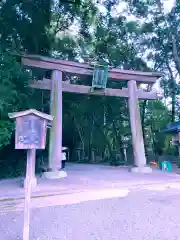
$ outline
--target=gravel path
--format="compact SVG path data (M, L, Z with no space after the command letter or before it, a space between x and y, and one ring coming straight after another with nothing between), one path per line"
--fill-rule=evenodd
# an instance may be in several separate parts
M106 200L92 201L78 204L54 207L48 207L40 209L35 209L32 211L31 228L31 235L30 240L180 240L180 220L179 207L180 191L171 189L163 191L134 190L127 196L123 198L118 198ZM22 239L22 234L23 218L22 213L8 213L0 215L0 240L13 240Z

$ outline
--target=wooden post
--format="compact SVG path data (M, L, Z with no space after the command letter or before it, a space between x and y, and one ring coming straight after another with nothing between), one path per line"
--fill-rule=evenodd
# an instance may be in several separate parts
M132 171L139 172L151 172L151 169L146 168L146 160L145 153L143 136L141 122L140 111L138 102L137 89L136 81L131 80L131 81L128 82L129 98L128 100L129 104L130 118L130 122L132 134L132 141L134 158L134 162L135 168L132 169Z
M62 73L63 72L54 70L52 73L52 79L51 98L51 104L50 102L51 113L54 117L50 134L49 151L49 168L53 169L52 170L52 171L56 171L60 169L61 167L61 162L62 142Z
M32 167L31 175L32 173L31 178L31 183L32 185L31 188L32 186L31 190L35 189L37 185L37 180L35 175L35 171L36 157L36 151L35 149L31 149L32 153L31 152L32 157L31 155ZM24 188L26 189L27 180L26 177L28 176L27 173L24 181Z
M34 174L34 168L35 158L34 160L35 154L34 155L35 149L28 149L27 152L27 159L26 176L25 191L25 195L24 212L24 221L23 236L23 240L29 240L29 234L30 216L30 207L31 209L30 202L31 198L32 184L32 177Z

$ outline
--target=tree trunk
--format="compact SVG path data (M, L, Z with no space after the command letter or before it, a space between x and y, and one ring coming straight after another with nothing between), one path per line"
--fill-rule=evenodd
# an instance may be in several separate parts
M158 157L155 147L155 142L154 138L153 129L151 125L150 128L151 132L152 144L153 151L154 153L155 161L158 162Z
M90 163L92 159L92 147L93 133L94 122L94 118L90 118L88 122L89 122L89 132L88 136L89 134L88 145L88 159Z
M173 56L177 71L178 71L180 77L180 57L179 59L177 48L175 36L176 35L172 34L172 46L173 46L172 50Z
M171 81L171 85L170 83L171 89L171 97L172 103L171 101L172 106L171 115L171 121L174 122L175 122L175 118L176 112L175 110L176 106L176 82L174 77L173 72L169 63L168 59L166 59L166 64L170 75Z
M117 130L114 119L112 122L113 124L113 128L115 135L116 140L116 144L118 143L119 148L120 150L121 158L124 159L125 159L125 157L123 145L122 136L118 134ZM112 108L108 103L107 105L108 107L112 114ZM120 113L120 120L121 118L123 122L122 116L122 113Z
M115 121L113 121L113 128L115 135L116 141L116 145L118 143L120 151L121 157L123 159L125 159L124 151L123 146L122 136L120 135L118 135L115 123Z
M142 110L141 118L142 124L142 129L144 142L145 154L147 160L148 157L147 148L147 144L145 130L145 115L147 103L147 100L145 100L143 101Z
M105 140L106 144L107 144L110 155L110 158L111 156L113 160L117 160L116 159L111 148L110 142L109 141L104 133L104 131L103 131L101 126L97 123L95 119L94 120L94 124L98 129L102 135Z
M142 127L143 137L144 141L144 145L146 160L148 157L147 149L148 145L148 144L146 140L145 127L145 117L146 109L148 101L149 100L144 100L143 102L141 115ZM152 89L152 85L148 85L147 90L148 91L150 91Z
M172 112L170 113L172 113L171 117L171 121L174 122L175 122L176 110L176 88L175 90L176 86L174 85L176 85L174 80L172 80L172 92L171 96L172 102Z

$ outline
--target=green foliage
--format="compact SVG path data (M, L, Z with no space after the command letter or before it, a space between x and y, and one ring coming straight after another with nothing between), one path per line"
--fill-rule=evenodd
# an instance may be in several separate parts
M7 120L6 121L4 120L0 120L0 149L5 146L9 144L10 142L12 132L13 128L13 126L11 122Z
M21 69L20 65L12 55L7 53L7 52L0 51L0 148L1 148L9 143L11 137L12 129L12 124L8 117L8 113L11 112L16 111L23 107L24 106L25 107L28 102L28 98L27 89L23 87L26 85L27 75L27 73L22 70Z

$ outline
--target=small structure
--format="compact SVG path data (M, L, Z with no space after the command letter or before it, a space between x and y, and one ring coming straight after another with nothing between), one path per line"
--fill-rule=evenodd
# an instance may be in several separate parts
M29 240L29 235L30 213L30 205L32 186L36 185L35 170L35 149L45 149L47 126L48 122L53 120L53 116L38 111L34 109L12 113L9 114L9 118L16 119L15 143L15 149L27 149L27 165L26 169L25 188L25 194L24 217L23 240Z
M172 141L173 145L177 146L178 148L179 155L178 158L177 167L180 168L180 121L179 121L169 124L167 128L164 132L168 134L171 134L172 136Z
M12 113L9 114L9 117L13 119L14 118L16 119L16 123L15 142L15 148L18 149L43 149L45 148L46 138L46 131L48 124L48 122L53 120L53 116L38 111L34 109L30 109L30 110Z
M59 178L60 176L58 172L62 165L61 153L62 147L62 92L66 92L92 95L122 97L128 99L129 110L130 114L130 123L132 134L132 141L134 157L134 166L131 171L136 172L149 172L153 171L147 165L144 147L144 141L142 131L139 103L139 99L144 99L153 100L157 98L156 92L149 92L141 90L137 86L138 83L153 84L163 75L161 73L153 72L145 72L130 70L124 70L117 68L109 68L96 66L92 67L90 64L50 58L34 55L27 55L25 54L20 56L21 58L21 63L28 68L39 68L47 70L51 74L51 78L38 79L29 83L29 87L45 90L50 90L51 94L50 105L50 114L54 116L51 129L49 151L49 168L52 169L52 173L46 174L46 177L55 178ZM80 84L75 84L65 81L64 82L66 74L75 75L88 75L92 76L92 86L88 86ZM119 89L117 88L106 88L107 81L127 81L127 87Z
M32 161L34 161L32 164L33 166L33 170L31 174L31 176L32 186L35 187L37 183L36 177L35 176L35 149L45 149L47 128L53 119L53 117L52 116L38 111L34 109L33 109L28 110L19 112L9 113L9 117L12 119L16 119L15 143L15 149L32 149L31 153L33 156ZM25 186L26 184L26 179L25 181Z

